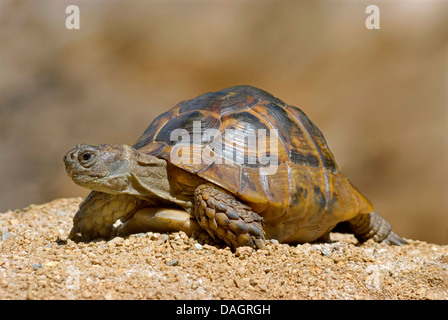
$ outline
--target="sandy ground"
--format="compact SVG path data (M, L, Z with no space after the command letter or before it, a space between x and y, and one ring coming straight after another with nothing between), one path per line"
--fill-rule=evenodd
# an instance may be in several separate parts
M390 247L370 241L360 246L352 236L332 234L333 242L292 246L271 241L265 250L253 251L245 246L232 253L227 247L213 243L208 236L200 235L190 238L183 233L163 234L148 232L108 241L101 240L88 243L76 243L66 239L72 225L72 219L82 198L58 199L44 205L31 205L24 209L0 214L0 299L448 299L448 247L409 239L410 244L402 247Z

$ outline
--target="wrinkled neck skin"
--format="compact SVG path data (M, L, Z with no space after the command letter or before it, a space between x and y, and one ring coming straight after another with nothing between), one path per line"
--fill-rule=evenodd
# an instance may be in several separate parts
M168 177L167 166L167 162L162 159L144 154L139 152L132 147L126 146L125 148L126 156L119 161L111 165L108 177L108 183L114 186L115 193L132 195L147 201L149 205L156 206L165 205L170 202L174 202L184 208L190 208L192 204L188 201L182 200L175 197L170 193L171 189ZM110 193L110 190L97 190Z

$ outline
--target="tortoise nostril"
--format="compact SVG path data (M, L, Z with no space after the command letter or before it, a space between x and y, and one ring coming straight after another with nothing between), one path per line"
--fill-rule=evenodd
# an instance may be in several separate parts
M69 160L73 161L74 160L76 159L76 151L73 151L69 153Z
M67 153L66 153L63 158L64 162L69 163L67 162L72 162L76 160L76 151L71 151Z

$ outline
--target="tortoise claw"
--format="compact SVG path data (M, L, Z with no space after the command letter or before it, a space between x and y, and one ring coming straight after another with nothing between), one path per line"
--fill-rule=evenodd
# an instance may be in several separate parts
M265 239L260 238L256 238L254 241L255 245L258 249L266 249L266 244L264 240Z
M73 226L71 230L67 239L73 240L77 235L80 231L78 226Z
M408 242L395 233L396 232L391 231L387 238L386 238L380 243L384 243L390 245L396 245L401 246L405 244L408 244Z

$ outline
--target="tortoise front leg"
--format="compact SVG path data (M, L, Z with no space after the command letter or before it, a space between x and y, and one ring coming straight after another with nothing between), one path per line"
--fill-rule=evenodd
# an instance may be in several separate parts
M82 241L88 241L97 238L108 238L112 237L113 225L119 218L124 220L135 212L141 205L143 201L133 196L125 195L114 195L96 191L92 191L83 201L80 205L78 211L73 219L73 226L68 237L73 240L79 232L81 236Z
M241 246L249 246L255 249L265 247L265 234L263 228L263 218L251 210L250 207L238 201L231 195L226 192L222 189L210 184L202 184L195 191L195 201L194 214L198 221L199 225L206 229L209 234L216 240L218 238L225 241L228 245L234 248Z

